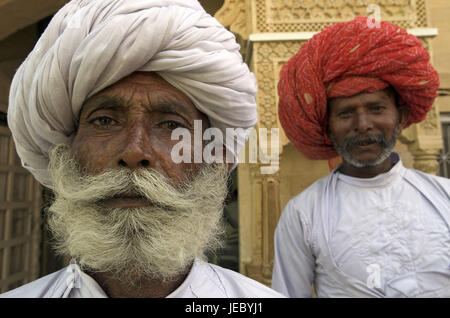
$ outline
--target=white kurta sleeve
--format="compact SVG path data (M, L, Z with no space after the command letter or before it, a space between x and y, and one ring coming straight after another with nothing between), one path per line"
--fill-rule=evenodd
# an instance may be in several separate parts
M274 244L275 251L274 260L274 266L272 278L272 288L277 291L289 297L297 297L299 298L312 297L312 285L314 278L314 257L309 243L310 227L306 222L302 221L300 212L294 205L294 200L291 200L287 205L282 215L275 231Z

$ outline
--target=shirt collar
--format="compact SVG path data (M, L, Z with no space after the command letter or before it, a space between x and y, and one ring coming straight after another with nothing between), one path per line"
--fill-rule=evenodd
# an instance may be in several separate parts
M405 169L400 158L398 154L393 152L391 155L391 159L393 163L392 167L389 171L380 174L372 178L361 178L353 177L340 173L340 169L341 165L332 172L337 174L338 180L351 185L359 187L371 188L378 187L386 187L392 184L401 178L405 171Z

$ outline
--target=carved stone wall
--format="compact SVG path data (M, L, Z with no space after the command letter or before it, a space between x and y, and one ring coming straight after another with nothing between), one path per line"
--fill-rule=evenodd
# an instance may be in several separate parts
M424 27L428 26L425 5L425 0L379 0L375 1L371 0L252 0L253 28L252 33L275 32L321 31L324 27L337 22L349 21L359 15L369 15L367 9L370 5L375 3L382 8L383 19L394 23L404 28L411 28Z
M251 25L249 1L247 0L225 0L223 7L214 15L224 26L229 27L232 32L241 36L242 38L247 39L249 34L251 30Z
M249 49L246 59L256 76L259 88L257 99L259 117L257 128L280 128L280 169L275 175L261 175L259 164L241 164L238 169L239 188L240 270L243 274L270 285L273 262L273 237L278 219L287 201L321 177L329 173L327 161L311 161L301 155L287 139L280 125L277 114L277 85L281 66L298 51L304 40L288 41L275 39L277 34L295 32L316 32L333 23L350 20L359 15L369 15L374 12L367 8L372 3L379 5L381 18L408 29L429 27L425 0L241 0L226 0L223 7L216 13L216 18L227 26L243 40L249 41L255 34L269 35L268 40L246 43ZM439 110L435 105L425 121L417 125L413 125L405 131L400 138L401 143L396 148L406 160L405 166L412 167L431 173L436 173L438 166L437 157L442 144L439 121ZM430 38L422 38L426 47L431 50Z
M223 7L215 14L216 18L233 32L247 40L249 33L294 32L308 32L321 31L325 27L334 23L348 21L359 15L370 15L373 11L368 9L371 4L377 4L381 9L382 19L396 24L404 28L418 28L429 27L426 6L426 0L300 0L225 0Z
M413 157L412 168L413 168L432 174L437 174L439 167L438 157L443 146L441 127L439 118L440 114L439 107L439 103L435 102L432 109L429 111L425 120L417 124L411 125L408 129L404 130L399 138L401 142L407 145L409 151ZM431 56L431 61L433 64L432 38L422 38L423 43L425 48L427 48Z

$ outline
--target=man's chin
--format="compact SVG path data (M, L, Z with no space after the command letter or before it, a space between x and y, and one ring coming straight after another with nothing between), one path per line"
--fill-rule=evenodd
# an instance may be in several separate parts
M358 168L365 168L374 167L378 166L382 164L390 157L390 153L383 153L383 152L376 155L372 154L373 153L368 153L356 155L350 155L348 154L343 156L344 160L352 166Z
M185 265L178 268L169 273L164 273L148 271L147 267L143 267L134 262L129 262L128 266L124 266L119 269L105 270L101 268L94 268L86 266L83 269L84 271L93 276L105 274L110 275L116 280L122 282L130 287L134 287L140 283L151 280L156 280L162 282L167 282L176 279L181 276L186 275L189 271L195 259L196 258L192 258L192 260L188 260Z
M81 267L89 273L108 273L113 275L116 279L133 285L139 281L150 280L169 281L188 271L193 262L196 257L202 258L204 254L200 250L199 254L184 255L183 258L178 260L172 257L164 258L162 253L158 256L151 252L147 255L146 251L152 246L141 247L143 242L137 237L146 235L144 232L138 229L133 237L128 236L123 239L124 245L128 245L128 252L122 251L122 255L115 257L109 256L109 261L97 262L90 261L94 253L90 252L91 254L87 260L82 252L75 258L79 259ZM177 249L176 245L181 246L182 242L178 244L171 244L170 249L180 255L184 254L182 248ZM98 255L100 258L103 253L99 252Z
M222 229L219 222L222 210L205 211L200 208L190 211L168 211L157 206L137 207L131 207L127 204L128 209L123 206L112 208L95 206L83 209L66 209L66 204L59 208L55 205L49 222L50 228L56 235L57 248L61 254L65 254L77 259L82 268L94 272L109 272L124 280L138 281L142 279L148 279L169 280L183 273L196 257L202 258L206 250L213 250L220 245L220 236Z

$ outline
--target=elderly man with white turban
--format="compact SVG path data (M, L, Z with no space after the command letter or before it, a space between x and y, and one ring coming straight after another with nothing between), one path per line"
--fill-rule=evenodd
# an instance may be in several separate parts
M186 143L193 155L198 149L194 142L173 140L172 132L179 127L193 133L199 122L203 132L211 126L225 133L227 128L241 128L233 145L223 145L223 153L236 157L248 131L256 122L256 79L243 62L234 36L205 11L196 0L73 0L57 12L33 50L18 70L11 85L8 121L22 163L41 183L54 191L55 199L49 209L49 227L55 238L56 250L73 258L68 267L2 295L6 297L282 297L277 292L240 274L202 261L205 252L220 245L220 223L228 173L232 166L221 163L174 163L171 150L177 142Z

